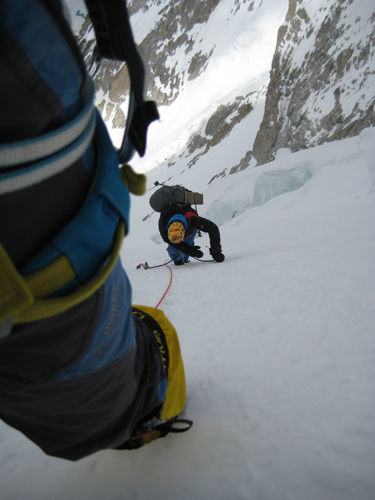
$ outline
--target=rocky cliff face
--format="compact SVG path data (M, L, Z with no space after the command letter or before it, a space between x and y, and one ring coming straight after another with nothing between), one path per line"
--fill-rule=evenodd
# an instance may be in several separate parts
M321 144L325 142L359 134L363 128L375 125L374 102L374 72L370 69L375 67L375 12L371 13L367 1L362 4L356 0L324 1L319 9L313 10L310 2L303 0L289 0L289 7L285 22L279 29L277 45L273 59L264 116L253 147L253 153L259 164L272 160L278 149L289 148L294 151Z
M254 140L250 140L243 152L242 159L218 176L236 172L251 165L270 162L280 148L289 148L294 151L357 134L364 128L375 125L374 103L375 99L375 8L370 0L290 0L285 21L279 28L266 97L263 119L259 121L259 129ZM231 29L231 23L239 9L254 11L264 7L263 0L249 0L192 2L188 0L134 0L128 3L132 26L141 23L136 40L145 59L149 64L149 95L160 105L171 105L184 90L188 83L204 74L218 49L221 29ZM234 98L230 97L212 107L212 116L202 122L201 130L193 133L184 153L189 168L198 163L201 157L230 134L234 127L253 111L255 101L265 94L264 83L256 92L253 87ZM121 107L128 94L129 84L126 65L104 61L95 79L98 95L98 105L104 117L112 127L123 127L126 119ZM79 41L88 62L91 58L94 45L93 32L87 19L79 34ZM226 4L224 26L217 26L217 33L209 38L205 29L213 15L219 20L218 13ZM174 157L166 160L172 166ZM146 21L152 18L152 24Z
M144 16L156 3L159 8L159 17L155 26L143 39L139 45L140 50L149 65L150 76L149 83L149 92L152 98L162 105L170 104L178 95L186 80L192 80L203 72L212 53L213 47L203 48L199 40L199 26L206 23L218 4L220 0L206 0L202 2L193 2L189 0L182 0L166 1L158 0L154 2L133 0L129 5L129 14L133 15L139 13ZM175 54L180 52L181 56L180 61L176 61Z
M148 96L160 105L168 105L174 101L183 87L186 81L193 80L203 72L212 53L214 46L207 46L200 37L199 25L204 25L219 3L219 0L207 0L203 2L192 2L188 0L133 0L128 3L128 9L133 25L137 17L145 19L154 8L158 11L157 21L141 40L137 39L139 50L147 64L148 78ZM126 65L105 60L101 62L100 70L95 77L95 82L98 92L103 98L97 103L106 120L111 120L114 127L122 127L126 119L120 107L129 92L129 79ZM87 18L78 35L80 46L88 65L90 66L95 43L93 30L90 22ZM176 62L176 54L180 54L180 58ZM234 7L239 0L235 0Z

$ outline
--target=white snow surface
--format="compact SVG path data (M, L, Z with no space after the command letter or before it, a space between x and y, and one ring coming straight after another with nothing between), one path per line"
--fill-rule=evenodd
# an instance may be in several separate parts
M200 212L203 217L208 215L220 225L225 262L220 264L193 260L185 266L172 269L172 285L160 307L174 324L179 334L187 376L187 403L184 415L194 421L192 429L184 434L170 435L133 452L106 450L74 463L47 456L18 432L2 423L0 427L1 500L179 499L336 500L373 500L375 488L375 301L375 165L375 129L366 129L360 136L292 154L284 149L271 164L252 168L212 183L204 193L206 198ZM147 197L133 198L131 230L123 245L122 259L133 286L133 303L155 306L167 287L171 275L168 267L145 270L135 268L146 259L150 266L164 263L168 255L158 236L156 214L141 223L141 218L150 211ZM191 169L189 188L203 188L198 170ZM209 259L207 237L196 239ZM150 173L149 186L158 176L158 169Z

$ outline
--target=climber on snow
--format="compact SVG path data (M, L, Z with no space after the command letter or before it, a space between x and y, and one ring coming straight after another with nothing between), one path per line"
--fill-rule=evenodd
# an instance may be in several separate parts
M219 229L215 223L205 218L199 216L195 210L191 207L186 208L183 210L170 207L162 211L159 220L159 231L164 241L168 243L167 252L177 266L189 262L189 257L199 258L203 257L203 253L200 249L200 247L195 245L195 237L199 231L207 232L210 239L210 253L216 262L223 262L225 258L222 252Z

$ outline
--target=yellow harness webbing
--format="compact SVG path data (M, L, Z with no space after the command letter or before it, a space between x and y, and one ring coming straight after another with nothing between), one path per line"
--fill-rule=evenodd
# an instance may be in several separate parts
M23 276L18 272L2 245L0 245L0 321L13 316L13 323L22 323L40 320L61 313L78 304L92 295L106 280L116 264L125 234L125 223L121 222L117 229L111 254L104 265L92 279L69 295L59 298L44 299L74 279L75 273L67 257L61 256L44 268L39 271Z

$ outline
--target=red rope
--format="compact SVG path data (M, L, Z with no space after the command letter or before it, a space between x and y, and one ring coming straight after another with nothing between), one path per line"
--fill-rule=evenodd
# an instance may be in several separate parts
M157 305L156 304L155 309L157 309L164 299L168 292L171 286L172 282L172 270L170 266L168 264L167 267L169 269L170 273L170 278L169 283L167 288L163 294Z

